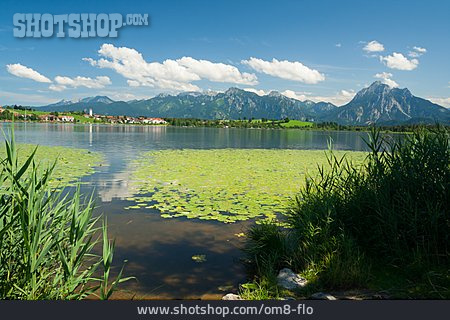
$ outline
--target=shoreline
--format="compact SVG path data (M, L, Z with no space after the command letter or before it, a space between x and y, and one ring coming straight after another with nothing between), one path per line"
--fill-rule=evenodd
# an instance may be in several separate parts
M153 124L131 123L118 123L96 122L67 122L47 121L43 121L1 120L0 123L19 123L46 124L59 125L57 124L72 125L77 125L90 126L94 125L99 126L126 126L149 127L162 127L185 128L205 128L228 129L249 129L272 130L287 131L294 130L320 132L363 132L367 133L370 132L372 127L368 126L364 127L356 127L352 130L346 129L336 129L312 127L258 127L216 126L199 125L185 126L179 126L168 124ZM382 133L397 134L410 134L414 131L412 128L431 126L435 125L423 125L410 126L411 130L401 131L394 131L387 129L381 129L386 127L380 126L374 126L375 128L379 128ZM397 126L393 126L394 129ZM441 125L447 127L449 126Z

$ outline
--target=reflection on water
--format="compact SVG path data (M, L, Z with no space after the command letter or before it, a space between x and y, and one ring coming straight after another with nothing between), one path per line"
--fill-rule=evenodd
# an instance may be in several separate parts
M138 276L138 280L126 283L125 289L137 294L140 298L189 298L194 299L222 294L220 287L226 287L237 288L238 284L245 281L245 274L242 265L238 260L241 255L240 246L242 239L234 235L244 230L245 224L224 225L219 223L201 222L197 220L177 219L161 219L158 214L143 214L131 212L127 214L118 215L108 221L111 234L116 237L116 261L128 260L126 267L127 273ZM198 263L192 260L193 255L206 254L206 262ZM120 208L122 203L113 201Z
M365 145L361 138L366 133L287 130L198 128L182 128L158 126L82 125L39 123L16 123L15 128L17 142L47 145L56 145L83 148L103 153L107 163L94 174L81 180L87 184L82 186L82 191L88 193L94 191L97 201L96 213L107 215L110 228L110 236L116 238L115 264L119 266L127 259L126 274L136 276L138 280L126 284L124 288L137 294L137 297L184 298L216 297L223 292L218 288L230 286L236 288L238 283L245 280L245 273L242 264L238 261L242 254L239 248L241 240L234 235L243 231L250 222L245 222L227 225L215 222L181 219L161 219L157 211L123 210L130 203L124 199L131 196L129 185L130 169L128 163L142 152L160 149L185 148L275 148L306 149L326 149L328 140L332 139L334 148L346 150L365 150ZM201 264L192 260L192 255L205 254L207 260ZM0 123L3 130L10 128L10 123ZM133 296L125 294L121 297L128 298Z

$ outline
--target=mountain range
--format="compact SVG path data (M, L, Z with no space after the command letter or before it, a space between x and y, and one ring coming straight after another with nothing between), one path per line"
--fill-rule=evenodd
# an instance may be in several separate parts
M254 118L281 119L285 118L307 120L319 122L328 121L344 124L357 125L379 124L428 123L440 122L446 124L450 124L450 110L425 99L414 96L408 89L392 88L377 80L369 86L358 92L350 102L340 107L328 102L314 102L309 100L301 101L287 97L275 91L263 96L236 88L231 88L222 93L214 93L184 92L176 95L160 94L152 98L143 100L121 101L115 101L105 96L88 97L77 101L62 100L56 103L41 107L38 110L51 111L86 111L91 108L96 114L184 118L215 119L235 119Z

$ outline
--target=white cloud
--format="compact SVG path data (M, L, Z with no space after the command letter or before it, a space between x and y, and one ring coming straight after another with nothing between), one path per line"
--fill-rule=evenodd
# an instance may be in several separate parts
M151 95L145 94L136 94L128 92L124 92L108 90L103 90L98 93L98 94L107 96L116 101L123 101L138 100L147 99L151 98Z
M141 86L141 83L139 81L133 80L127 80L127 84L131 87L137 87Z
M235 67L221 63L215 63L205 60L197 60L190 57L186 57L176 60L167 59L161 63L157 62L147 62L141 53L134 49L125 47L116 47L111 44L103 44L98 52L101 58L97 60L90 58L83 59L92 65L101 68L110 68L126 78L129 86L146 86L178 91L200 91L199 87L190 82L204 79L216 82L227 82L241 84L253 85L257 84L257 79L254 74L242 73Z
M413 49L415 51L409 51L408 56L413 58L417 58L426 53L427 51L427 49L422 47L414 46Z
M341 43L336 43L335 46L339 48L343 46L342 45Z
M182 57L181 59L175 60L178 64L185 67L190 71L196 74L200 77L215 82L224 82L240 84L254 85L258 84L256 75L248 73L241 73L236 67L229 65L221 63L213 63L209 61L205 60L197 60L190 57Z
M367 52L381 52L385 50L383 44L382 44L375 40L369 42L364 46L363 50Z
M286 90L281 93L287 97L301 101L310 100L314 102L329 102L339 106L343 105L349 102L356 94L354 90L342 90L333 95L329 96L322 96L314 95L310 93L300 92L295 92L291 90Z
M103 88L107 85L111 84L110 78L106 76L98 76L94 79L87 77L78 76L74 78L60 76L56 76L53 81L34 70L20 64L9 64L6 66L8 72L14 75L19 77L31 79L38 82L46 83L50 83L49 90L61 92L69 87L73 88L84 87L94 89L98 89Z
M301 101L309 100L315 102L330 102L336 105L341 105L345 104L351 100L354 96L356 94L354 90L342 90L333 95L329 96L323 96L315 95L310 92L298 92L291 90L285 90L279 93L289 98L294 99ZM270 91L266 91L261 89L249 88L244 88L243 90L257 94L260 96L268 95Z
M296 61L292 62L286 60L280 61L274 58L272 61L267 61L260 59L251 57L249 60L242 60L241 63L247 65L258 72L260 72L279 78L301 82L309 84L315 84L321 81L325 80L325 76L315 69L311 69L304 65L300 62Z
M427 98L434 103L438 104L447 108L450 108L450 97L448 98L431 97Z
M408 56L412 58L417 58L421 56L421 54L415 51L409 51Z
M45 83L51 83L51 80L44 76L38 72L32 69L22 65L18 63L14 64L10 64L6 65L7 70L9 73L18 77L27 78L38 82Z
M63 91L67 89L67 87L62 85L55 85L53 84L49 86L49 88L50 90L59 92Z
M249 88L243 88L243 90L254 93L260 96L263 96L267 94L267 92L261 89Z
M418 52L422 54L426 53L427 51L427 49L422 47L414 46L413 49Z
M388 85L391 87L395 88L399 86L398 83L391 79L393 77L392 73L383 72L381 73L376 73L374 77L382 80L383 83Z
M50 85L49 89L56 91L62 91L68 88L68 87L73 88L84 87L92 89L99 89L103 88L107 85L111 84L110 78L106 76L97 76L96 78L92 78L79 76L73 78L62 76L56 76L54 80L56 84Z
M315 95L310 92L298 92L291 90L285 90L279 93L289 98L301 101L309 100L315 102L329 102L334 104L338 106L343 105L350 101L356 94L354 90L341 90L335 94L330 96L325 96ZM269 91L260 90L253 88L244 88L243 90L255 93L261 96L268 95Z
M405 70L409 71L414 69L418 66L419 62L417 59L410 59L406 58L403 54L395 52L391 55L389 55L384 57L380 57L380 61L381 61L388 67L392 69Z
M294 99L301 101L308 100L307 96L306 95L302 93L298 93L294 91L290 90L286 90L280 93L289 98Z

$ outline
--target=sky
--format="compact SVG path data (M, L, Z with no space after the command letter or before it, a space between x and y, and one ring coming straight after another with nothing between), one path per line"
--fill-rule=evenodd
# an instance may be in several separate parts
M275 89L289 97L301 100L326 101L341 105L350 101L356 92L378 80L393 87L408 88L414 94L450 108L450 1L431 0L425 1L283 1L234 1L132 1L17 1L3 0L0 15L0 105L15 104L38 106L56 102L62 99L75 100L89 96L104 95L116 100L146 99L164 92L175 94L182 91L224 91L231 87L236 87L264 95ZM70 38L50 38L13 37L13 17L15 13L47 13L51 14L94 13L149 14L149 26L126 26L119 29L118 37Z

